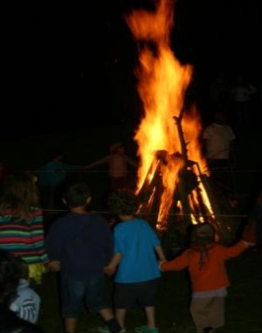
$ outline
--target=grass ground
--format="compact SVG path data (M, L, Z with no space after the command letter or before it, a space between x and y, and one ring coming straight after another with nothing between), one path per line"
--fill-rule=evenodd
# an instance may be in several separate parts
M255 249L250 249L238 257L230 260L227 264L228 272L231 282L226 300L226 326L216 331L219 333L260 333L262 326L262 317L261 313L262 305L262 271L261 267L262 255L262 251L255 251ZM186 270L179 272L166 272L162 274L161 282L156 307L156 316L160 333L196 333L188 310L190 298L190 288ZM47 333L62 333L62 324L59 313L59 301L57 289L57 278L55 273L50 272L45 275L43 283L38 290L42 300L39 324ZM97 332L97 328L103 324L99 316L89 313L83 305L81 316L79 320L78 333L90 333ZM133 333L135 327L145 323L143 313L139 307L131 309L127 315L126 325L128 332ZM109 297L111 292L112 278L108 278L108 283Z

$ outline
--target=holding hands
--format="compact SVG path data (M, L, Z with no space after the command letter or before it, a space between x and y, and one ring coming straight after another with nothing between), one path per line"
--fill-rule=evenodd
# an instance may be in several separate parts
M104 273L109 276L110 276L114 275L116 271L116 267L112 267L108 265L109 266L105 266L104 269Z
M55 260L53 260L49 261L46 265L46 267L47 267L52 271L56 271L54 272L60 271L61 267L60 262Z

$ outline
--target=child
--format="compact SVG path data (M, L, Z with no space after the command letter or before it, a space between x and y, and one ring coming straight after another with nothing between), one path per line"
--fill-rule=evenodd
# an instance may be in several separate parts
M50 268L56 271L61 267L61 312L64 319L65 333L75 333L77 321L79 314L82 301L95 313L99 313L110 328L110 332L117 333L121 331L121 328L114 317L111 309L107 303L107 293L104 282L103 268L108 262L112 254L112 234L106 220L98 214L89 212L85 209L91 200L91 195L88 186L83 182L71 184L67 187L63 195L63 202L68 205L70 212L64 216L56 220L51 226L47 234L46 241L46 248L51 260ZM56 261L57 266L53 265Z
M137 333L158 333L158 329L155 324L155 302L160 273L158 266L157 256L162 261L166 259L158 237L152 227L145 221L135 216L139 204L136 196L132 193L126 190L119 190L109 196L109 208L112 213L118 216L122 222L118 223L114 228L114 254L109 264L105 267L105 271L108 275L112 275L117 268L116 274L114 279L115 285L114 299L116 310L116 317L121 326L125 328L125 317L127 308L134 306L137 302L144 309L147 321L147 325L135 328ZM100 328L100 332L107 332L107 328Z
M213 122L204 128L202 135L202 138L204 154L207 159L208 167L211 172L211 177L221 188L227 192L233 191L234 185L234 178L232 174L232 164L234 161L234 145L236 138L235 134L232 128L227 124L226 119L226 115L222 112L216 111L213 116Z
M163 271L176 271L188 268L192 287L192 296L190 310L196 329L198 333L211 333L217 328L224 326L225 322L224 305L225 296L227 295L227 288L230 284L227 274L225 265L225 261L231 258L238 256L252 244L244 240L239 241L235 245L228 247L223 246L215 242L215 229L208 223L204 223L192 226L190 237L190 247L184 251L181 255L170 261L160 263L160 269Z
M127 174L128 170L128 165L135 167L137 166L137 163L131 158L125 154L125 148L121 142L118 142L111 145L110 150L110 154L105 157L87 165L83 168L86 170L106 163L109 165L109 174L111 185L111 190L115 190L121 188L130 187L130 180Z
M40 305L40 298L38 294L29 286L28 275L28 265L19 258L14 258L17 262L17 269L20 274L20 278L19 283L17 289L17 296L10 305L10 309L16 313L19 317L32 323L36 323L38 319L39 315Z
M45 251L44 242L43 209L40 207L38 190L35 181L31 175L27 173L14 173L6 180L0 204L0 248L9 251L14 255L21 258L29 265L29 277L31 281L36 284L41 284L42 276L46 269L45 265L49 262Z
M22 261L15 257L9 252L4 250L0 250L0 333L44 333L39 327L33 324L38 319L39 303L39 297L33 290L27 287L22 290L19 286L19 282L23 276L23 266Z
M40 167L35 171L35 175L39 178L38 182L41 194L42 205L47 209L52 209L61 206L61 189L68 177L69 172L74 172L83 168L77 165L72 165L64 162L64 152L60 149L53 149L50 153L50 157L49 161Z

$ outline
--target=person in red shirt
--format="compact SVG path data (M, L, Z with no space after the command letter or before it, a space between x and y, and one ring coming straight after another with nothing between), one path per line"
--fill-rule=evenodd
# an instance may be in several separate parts
M225 322L225 312L224 303L227 292L227 288L230 284L225 265L226 260L238 256L250 246L255 245L247 240L241 240L232 246L224 246L215 241L216 237L216 232L214 227L208 223L200 223L202 224L193 225L190 234L190 247L172 260L160 262L159 268L163 271L178 271L187 268L189 272L192 288L192 297L190 307L190 311L195 326L198 333L211 333L217 328L224 326Z

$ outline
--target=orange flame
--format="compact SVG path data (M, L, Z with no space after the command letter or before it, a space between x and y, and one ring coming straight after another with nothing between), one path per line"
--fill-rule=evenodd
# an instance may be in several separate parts
M134 10L125 18L136 40L140 41L142 46L139 51L139 65L136 69L136 74L139 80L137 88L144 107L144 115L134 137L138 144L138 153L141 163L138 173L137 193L146 182L150 183L156 168L152 168L157 151L166 151L166 161L161 169L162 180L164 188L161 198L158 220L163 221L168 213L173 200L173 196L178 180L178 173L182 166L183 162L171 157L181 150L179 136L174 118L179 116L184 106L185 93L191 80L193 69L191 65L182 65L176 58L170 47L170 33L174 23L173 12L173 2L169 0L160 0L156 7L154 12L143 10ZM199 143L199 134L201 130L201 120L195 108L182 119L184 136L188 146L188 158L199 162L200 169L204 167L204 162L201 157L201 151ZM147 171L151 168L150 173Z

